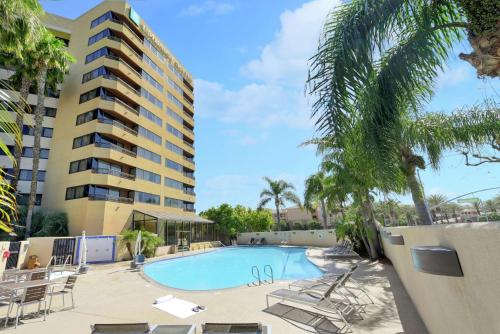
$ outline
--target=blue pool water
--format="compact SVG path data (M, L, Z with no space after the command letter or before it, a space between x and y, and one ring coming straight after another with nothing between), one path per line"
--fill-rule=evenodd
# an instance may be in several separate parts
M255 280L251 272L253 266L257 266L260 271L262 280L266 279L263 271L264 266L268 264L272 267L275 280L293 280L318 277L322 275L322 271L306 258L305 248L287 247L257 246L259 247L229 247L202 254L155 262L144 266L144 273L158 283L174 288L188 290L209 290L235 287L244 285Z

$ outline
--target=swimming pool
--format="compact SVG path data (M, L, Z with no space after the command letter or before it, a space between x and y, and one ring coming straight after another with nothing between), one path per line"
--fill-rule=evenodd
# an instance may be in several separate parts
M259 247L229 247L206 253L155 262L145 265L144 272L150 278L158 283L174 288L188 290L210 290L234 287L245 285L256 280L252 275L252 267L257 266L260 272L261 280L267 279L263 272L265 264L272 267L275 280L293 280L318 277L322 275L322 271L306 258L305 248L289 247L257 246Z

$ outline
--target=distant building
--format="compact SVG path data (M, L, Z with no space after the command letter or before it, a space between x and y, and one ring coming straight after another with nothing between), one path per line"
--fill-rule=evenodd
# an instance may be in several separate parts
M298 207L292 207L288 208L280 209L280 219L282 222L286 222L291 226L296 223L302 223L300 224L308 223L314 220L319 222L325 228L332 224L333 219L335 218L335 214L330 214L328 223L324 221L322 212L320 207L316 208L312 213L305 209ZM275 210L273 210L273 218L276 223L277 220L277 214Z

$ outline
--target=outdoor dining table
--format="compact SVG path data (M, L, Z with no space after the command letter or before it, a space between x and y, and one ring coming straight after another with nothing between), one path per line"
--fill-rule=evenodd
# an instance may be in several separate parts
M31 269L15 270L10 270L4 271L3 276L3 281L8 281L9 277L14 277L16 282L17 281L18 281L20 277L29 275L29 274L37 272L47 271L47 269L45 268L39 268L35 269Z

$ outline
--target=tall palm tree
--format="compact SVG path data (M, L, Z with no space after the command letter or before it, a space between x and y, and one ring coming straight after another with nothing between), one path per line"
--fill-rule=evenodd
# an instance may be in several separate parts
M26 221L26 236L29 237L31 230L31 225L34 205L35 205L40 154L40 142L42 131L43 118L45 111L44 102L45 104L45 96L47 85L47 78L55 78L55 80L61 80L63 74L68 72L70 64L75 60L67 51L64 43L56 38L49 31L45 30L39 42L36 47L36 52L33 57L35 61L33 65L36 71L37 97L37 103L34 115L34 121L35 125L34 132L33 159L32 177L31 184Z
M268 188L262 190L260 197L260 202L257 208L261 209L265 206L272 201L274 204L276 209L277 219L278 228L280 229L281 218L280 217L280 208L284 206L286 202L290 202L302 207L301 202L299 198L294 192L295 188L292 184L287 182L283 180L273 180L268 177L264 177L264 180L268 183Z

